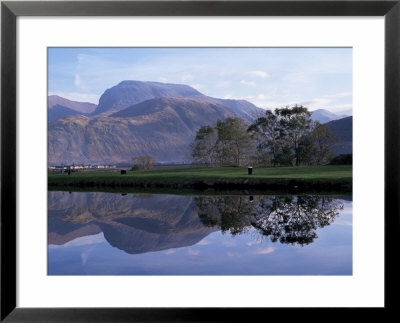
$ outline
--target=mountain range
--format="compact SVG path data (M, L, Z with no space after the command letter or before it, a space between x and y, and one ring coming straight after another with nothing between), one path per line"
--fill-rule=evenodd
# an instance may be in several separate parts
M248 121L254 120L263 110L257 107L248 101L242 100L219 99L210 97L203 94L188 85L178 84L169 84L157 82L127 81L122 81L117 85L105 91L99 100L99 104L92 115L109 115L148 100L160 98L186 98L224 105L231 108L237 115Z
M325 109L320 109L312 111L311 119L314 121L317 121L323 124L324 124L331 121L348 117L347 115L338 115L331 112Z
M86 103L71 101L58 96L49 96L48 103L48 165L67 163L92 163L111 164L130 161L131 157L150 153L159 162L181 162L188 159L189 147L199 127L208 124L215 124L218 119L224 120L228 117L240 117L249 123L264 114L264 110L245 100L233 100L213 98L205 95L187 85L152 82L130 81L124 81L105 91L99 100L99 104ZM314 119L324 122L341 118L325 110L320 109L313 112Z

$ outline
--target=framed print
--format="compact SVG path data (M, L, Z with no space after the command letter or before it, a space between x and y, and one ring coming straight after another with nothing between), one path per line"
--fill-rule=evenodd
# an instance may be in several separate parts
M213 1L36 2L6 1L2 3L1 159L1 319L6 322L29 321L236 321L238 314L255 315L288 310L300 316L304 308L313 309L358 309L377 317L395 310L394 290L398 285L394 253L398 234L399 110L400 5L398 1Z

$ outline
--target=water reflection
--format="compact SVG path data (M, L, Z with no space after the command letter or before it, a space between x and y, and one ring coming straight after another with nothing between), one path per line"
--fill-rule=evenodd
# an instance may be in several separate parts
M95 192L91 193L75 193L69 194L62 192L49 192L48 214L49 218L49 235L48 240L49 244L59 245L82 236L103 232L105 238L111 246L116 247L130 254L142 253L173 248L178 248L193 245L201 240L210 233L218 229L205 227L201 222L196 212L192 197L169 195L155 195L137 194L131 195L111 194Z
M262 236L269 237L272 242L280 241L280 243L305 245L313 242L317 236L316 229L321 228L332 223L343 208L343 204L338 200L331 197L308 195L306 196L234 196L212 197L195 197L194 199L198 209L198 214L203 224L209 227L219 227L223 233L227 231L234 235L243 233L254 227Z
M254 227L260 236L267 237L273 242L304 245L312 243L317 237L316 230L332 223L343 208L343 203L332 197L310 195L300 196L201 196L195 197L171 195L144 195L138 194L130 195L98 193L77 193L49 192L49 244L61 245L76 238L103 232L105 238L111 245L131 254L148 252L193 245L212 232L219 230L235 235L247 232Z
M49 274L152 275L204 275L255 274L259 275L274 274L279 275L296 274L352 274L352 198L308 195L296 196L263 196L259 195L215 196L190 196L159 194L120 194L96 192L48 192L48 214Z

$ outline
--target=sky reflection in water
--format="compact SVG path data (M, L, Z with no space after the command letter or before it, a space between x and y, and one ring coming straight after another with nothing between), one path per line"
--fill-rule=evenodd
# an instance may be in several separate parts
M351 196L341 197L307 195L303 196L194 196L134 194L59 192L49 192L48 233L48 275L352 275L352 200Z

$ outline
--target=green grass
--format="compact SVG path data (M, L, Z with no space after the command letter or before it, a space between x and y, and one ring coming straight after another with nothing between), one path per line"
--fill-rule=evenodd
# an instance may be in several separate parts
M189 167L161 169L137 171L128 171L126 175L121 175L120 172L113 171L107 172L74 172L70 175L58 173L49 173L48 180L49 185L69 185L73 184L82 185L86 184L93 185L113 185L135 183L133 184L148 183L181 184L186 184L201 181L223 180L226 182L243 179L260 181L265 178L265 182L274 181L281 179L293 179L309 181L322 181L351 183L352 179L352 165L328 165L326 166L309 166L287 167L253 168L253 175L248 175L246 167L201 168L195 167Z

